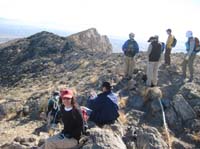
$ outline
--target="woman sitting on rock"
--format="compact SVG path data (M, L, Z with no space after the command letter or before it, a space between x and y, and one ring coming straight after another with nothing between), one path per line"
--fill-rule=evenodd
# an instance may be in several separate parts
M72 90L68 89L64 90L62 90L60 96L62 100L62 102L64 106L61 106L61 113L62 119L64 126L64 128L61 133L49 138L45 141L45 144L40 148L45 149L66 148L72 148L76 146L77 146L79 140L83 129L83 120L81 115L78 109L77 108L75 100L73 94Z

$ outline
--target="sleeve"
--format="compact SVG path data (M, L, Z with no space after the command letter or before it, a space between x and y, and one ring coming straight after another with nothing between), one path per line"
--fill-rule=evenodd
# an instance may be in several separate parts
M188 54L189 57L192 53L195 47L195 39L191 39L193 40L190 40L190 43L189 46L190 44Z
M75 118L74 119L73 125L73 129L70 130L72 130L71 133L72 136L77 139L80 138L81 134L81 133L83 130L83 119L81 113L77 108L74 113Z
M123 44L122 49L122 51L125 52L127 50L128 40Z
M135 47L136 53L139 53L139 47L137 42L135 42Z
M53 108L53 103L51 99L48 100L48 105L46 115L48 115L48 114Z
M148 58L152 50L152 45L150 44L147 51L147 56Z

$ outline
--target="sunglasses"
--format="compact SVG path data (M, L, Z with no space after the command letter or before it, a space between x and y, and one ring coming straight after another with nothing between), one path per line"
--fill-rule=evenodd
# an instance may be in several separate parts
M62 98L62 100L71 100L73 98L68 98L64 97L66 98Z

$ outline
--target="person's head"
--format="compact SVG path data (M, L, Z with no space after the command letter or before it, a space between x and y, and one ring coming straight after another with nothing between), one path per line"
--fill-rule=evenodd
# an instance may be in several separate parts
M153 42L155 40L153 36L151 36L148 40L147 42Z
M193 37L193 35L192 31L187 31L186 33L186 37L189 38Z
M74 107L75 105L75 100L73 92L71 89L63 89L65 90L61 90L60 93L61 93L60 97L62 101L62 102L64 105L65 106L70 106Z
M53 91L52 94L53 98L56 98L54 99L59 100L60 92L58 91Z
M129 35L129 39L132 40L134 39L135 35L134 33L130 33Z
M166 31L168 35L171 35L172 31L171 29L167 29Z
M159 40L159 36L157 35L154 36L154 41L158 42Z
M60 92L58 91L53 91L52 95L55 97L55 96L59 96L60 94Z
M112 87L109 82L103 82L102 87L101 85L103 92L111 91Z

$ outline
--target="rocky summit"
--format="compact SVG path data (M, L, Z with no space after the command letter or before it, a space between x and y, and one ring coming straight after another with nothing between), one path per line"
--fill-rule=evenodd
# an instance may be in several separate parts
M52 33L46 32L41 32L27 38L19 39L0 45L0 143L1 149L27 149L36 148L42 144L46 138L50 135L45 128L47 122L41 117L42 113L46 111L47 105L47 101L53 91L68 87L73 88L79 105L85 106L88 95L92 88L99 93L102 81L108 81L112 83L113 90L119 97L120 116L118 120L115 124L101 128L91 125L88 130L89 134L86 140L79 148L88 149L95 149L99 148L112 149L166 149L170 148L175 149L192 149L200 148L200 57L197 56L194 63L195 67L194 82L185 82L182 77L181 63L183 62L184 54L180 53L172 54L172 65L168 67L160 66L159 75L158 87L146 88L143 79L143 75L145 74L147 61L145 52L140 52L136 57L136 66L133 79L127 80L123 78L123 54L112 53L112 46L106 36L102 36L93 28L67 37L61 37ZM163 123L163 114L166 119L166 123Z

